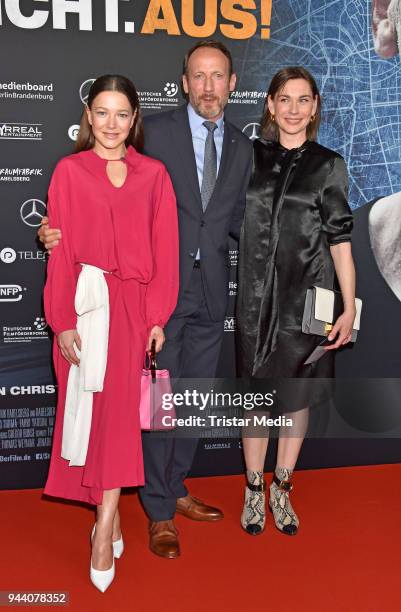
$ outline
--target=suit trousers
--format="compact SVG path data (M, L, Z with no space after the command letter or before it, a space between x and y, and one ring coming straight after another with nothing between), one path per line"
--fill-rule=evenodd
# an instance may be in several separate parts
M200 268L194 268L191 277L189 285L178 305L178 314L173 314L165 328L166 341L162 350L157 357L158 368L169 370L171 378L215 378L224 330L224 321L212 322L207 308ZM140 497L149 518L155 521L168 520L174 517L177 498L186 496L188 492L184 484L184 480L189 472L197 449L198 439L175 437L175 430L161 434L149 432L142 432L143 453L145 470L145 486L139 489Z

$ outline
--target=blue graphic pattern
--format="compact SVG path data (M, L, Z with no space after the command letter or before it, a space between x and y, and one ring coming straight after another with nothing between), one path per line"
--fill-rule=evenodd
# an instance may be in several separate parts
M275 72L286 65L303 65L314 75L320 88L323 100L323 112L319 140L324 145L341 153L347 162L350 175L350 201L352 208L356 208L378 197L401 191L401 74L399 57L384 61L375 53L371 30L371 2L360 0L337 0L322 2L318 0L273 0L271 38L267 41L255 38L248 42L245 53L243 47L237 49L238 89L264 89ZM262 104L249 110L253 121L258 121L262 109Z

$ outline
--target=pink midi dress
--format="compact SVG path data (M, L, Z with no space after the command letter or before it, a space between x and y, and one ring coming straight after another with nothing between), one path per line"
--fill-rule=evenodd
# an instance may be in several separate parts
M123 187L117 188L111 182L106 173L107 162L90 149L61 159L54 172L49 189L48 212L50 227L61 228L62 240L50 255L44 295L46 319L55 333L53 355L58 385L57 411L49 473L44 494L101 505L104 490L144 484L144 477L139 414L140 382L147 340L151 328L157 324L163 328L176 305L179 278L178 261L178 228L175 196L169 175L162 163L139 153L131 145L126 152L127 176ZM77 280L83 263L93 265L109 273L103 274L109 289L110 319L107 365L102 392L93 393L93 409L88 450L84 466L70 466L68 461L61 457L61 447L65 398L70 365L61 354L56 337L61 331L75 329L77 320L74 303Z

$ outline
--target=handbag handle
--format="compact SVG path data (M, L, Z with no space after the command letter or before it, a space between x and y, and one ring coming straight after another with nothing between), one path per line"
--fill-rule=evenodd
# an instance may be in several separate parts
M157 340L153 339L151 344L150 357L150 364L152 383L156 383L156 372L157 368L156 357L156 341Z
M156 372L157 368L156 355L156 341L154 338L152 341L150 350L145 352L145 357L144 368L150 371L151 375L152 383L156 383Z

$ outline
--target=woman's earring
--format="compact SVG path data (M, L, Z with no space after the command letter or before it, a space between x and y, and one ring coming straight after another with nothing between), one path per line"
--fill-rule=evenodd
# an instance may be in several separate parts
M312 123L315 119L315 115L312 115L310 119L310 123Z
M274 124L275 120L275 115L271 113L270 116L271 116L271 120Z

